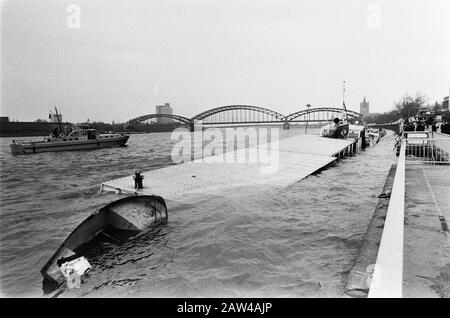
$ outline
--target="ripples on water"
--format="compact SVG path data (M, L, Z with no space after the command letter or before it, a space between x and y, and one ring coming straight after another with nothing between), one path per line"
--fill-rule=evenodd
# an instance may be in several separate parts
M385 137L379 144L355 156L341 161L332 167L285 188L237 190L226 198L215 196L204 197L201 201L190 204L179 204L168 201L169 223L150 229L132 241L117 247L106 247L106 254L92 261L93 267L80 289L65 292L62 296L113 297L199 297L203 296L250 297L333 297L342 295L346 277L352 265L390 167L395 161L392 137ZM159 168L171 164L170 152L174 143L170 138L170 133L131 135L127 147L89 151L49 153L12 157L9 147L11 138L0 138L1 244L1 293L8 296L42 296L40 270L70 232L92 212L120 196L109 193L97 193L101 181L131 175L136 168L147 170ZM280 130L282 138L302 132L301 128L287 131Z

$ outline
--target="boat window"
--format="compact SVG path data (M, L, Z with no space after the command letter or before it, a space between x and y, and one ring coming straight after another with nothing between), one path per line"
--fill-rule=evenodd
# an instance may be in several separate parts
M88 130L87 133L87 139L96 139L96 136L95 131L91 130Z

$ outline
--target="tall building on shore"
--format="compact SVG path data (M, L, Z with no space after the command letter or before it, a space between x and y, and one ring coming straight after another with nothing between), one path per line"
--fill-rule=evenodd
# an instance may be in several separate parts
M169 103L165 103L164 105L156 105L156 114L165 114L172 115L173 113L173 109L171 108ZM158 117L160 118L156 118L156 122L162 124L167 123L171 123L173 122L172 118L164 117Z
M450 87L449 90L449 96L444 97L442 105L444 110L448 111L450 110L449 105Z
M364 116L369 114L370 113L369 108L369 102L367 102L365 96L364 99L360 104L360 113Z

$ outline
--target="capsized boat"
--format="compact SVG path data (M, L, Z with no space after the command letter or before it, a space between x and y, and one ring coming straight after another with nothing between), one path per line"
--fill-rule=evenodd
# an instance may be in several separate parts
M75 126L65 127L64 131L60 134L56 131L42 140L32 141L25 141L13 140L10 146L13 155L47 152L77 150L94 149L110 147L124 146L129 138L129 135L116 133L100 134L88 125L73 125Z
M164 199L158 196L144 195L126 197L113 202L95 212L86 219L71 233L41 270L41 273L44 277L44 287L50 283L55 289L60 285L66 282L70 273L76 272L80 276L90 267L89 258L86 253L90 244L96 240L105 240L118 244L128 240L156 222L166 222L168 218L167 209Z

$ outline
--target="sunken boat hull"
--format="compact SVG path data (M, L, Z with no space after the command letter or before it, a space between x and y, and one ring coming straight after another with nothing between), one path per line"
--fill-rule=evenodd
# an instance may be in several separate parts
M159 221L167 221L168 216L167 209L164 199L158 196L132 196L120 199L109 204L92 214L79 225L66 239L59 248L42 269L41 273L44 277L44 283L49 283L60 285L65 282L65 278L60 269L61 265L65 262L83 256L83 247L97 239L106 238L116 243L124 242L146 228Z

